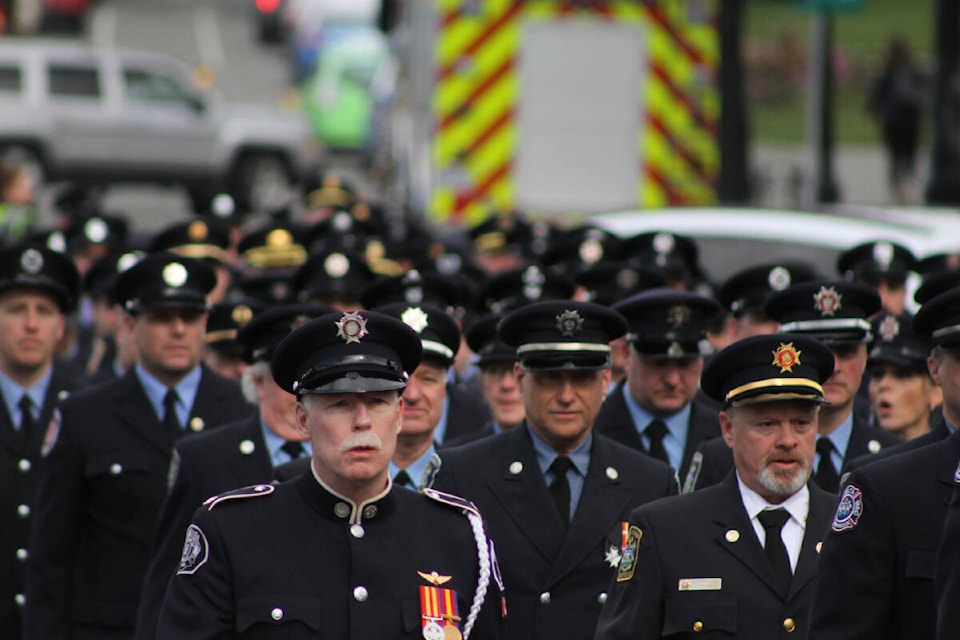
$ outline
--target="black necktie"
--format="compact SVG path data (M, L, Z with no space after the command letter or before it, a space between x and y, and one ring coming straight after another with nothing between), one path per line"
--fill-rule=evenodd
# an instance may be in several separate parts
M573 464L567 456L557 456L551 464L549 468L556 476L549 486L549 490L560 514L561 519L565 526L569 525L570 517L570 506L571 498L570 487L567 475L568 470L572 468Z
M783 508L761 511L757 516L765 531L765 539L764 548L765 554L770 564L781 595L786 595L792 574L788 555L781 536L782 527L789 518L789 513Z
M816 443L816 451L820 455L820 459L816 474L816 481L819 487L827 491L835 493L838 491L839 477L833 463L831 454L834 449L832 442L828 437L820 437Z
M663 445L663 440L668 431L665 423L659 419L655 419L649 423L645 431L646 434L650 440L648 454L654 458L670 464L669 459Z
M398 473L394 476L393 481L396 485L410 488L415 487L414 483L409 475L406 471L401 469Z
M28 443L35 427L35 423L32 411L33 403L28 395L24 392L18 404L21 413L20 424L20 435L21 439L24 444Z
M176 404L178 400L178 395L175 389L169 389L166 394L163 401L164 410L163 423L174 437L179 437L181 431L181 427L176 410Z
M288 440L281 446L281 450L287 454L292 460L299 458L303 455L305 451L302 443L298 441L292 441Z

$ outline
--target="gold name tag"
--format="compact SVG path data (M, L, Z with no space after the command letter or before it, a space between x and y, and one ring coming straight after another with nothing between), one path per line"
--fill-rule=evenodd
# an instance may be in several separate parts
M688 578L679 580L678 590L681 592L686 591L710 591L721 590L722 584L722 578Z

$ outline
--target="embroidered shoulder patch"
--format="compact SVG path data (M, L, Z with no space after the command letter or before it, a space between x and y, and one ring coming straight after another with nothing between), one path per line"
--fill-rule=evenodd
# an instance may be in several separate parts
M424 487L420 493L438 502L461 509L479 516L481 515L477 507L470 501L462 497L433 489L429 487Z
M178 566L177 575L189 575L194 573L207 561L209 552L207 538L200 528L196 524L191 524L188 528L180 561Z
M41 457L46 457L53 448L57 441L59 436L61 420L61 414L59 408L55 408L50 422L45 433L41 449Z
M640 541L643 535L642 531L639 527L631 525L628 531L627 542L623 549L620 560L616 581L621 582L629 581L633 578L636 567L637 557Z
M202 505L207 507L208 511L212 511L217 505L228 500L257 497L269 495L275 491L275 485L269 484L257 484L210 497Z
M699 478L700 473L703 461L703 452L697 451L692 455L690 466L680 493L689 493L693 491Z
M845 487L840 497L834 519L830 527L834 532L839 533L852 529L856 527L863 513L863 506L862 493L860 489L854 485L850 484Z

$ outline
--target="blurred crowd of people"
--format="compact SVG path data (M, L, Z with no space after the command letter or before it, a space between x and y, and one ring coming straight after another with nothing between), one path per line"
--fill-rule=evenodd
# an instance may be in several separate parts
M882 238L844 251L836 264L754 263L720 283L700 266L696 241L664 230L623 238L589 225L561 226L510 212L457 232L393 218L335 174L322 177L296 214L249 220L226 205L144 236L126 215L102 211L98 191L77 186L59 192L55 228L38 228L28 174L6 165L0 168L2 247L0 251L0 471L4 476L0 625L11 638L146 638L267 637L272 624L306 633L324 628L309 605L281 593L263 594L225 566L249 561L260 580L300 553L281 544L230 556L252 542L231 526L226 505L223 516L193 517L210 496L249 498L273 493L271 481L318 482L343 505L343 533L359 540L377 517L383 486L369 504L329 488L337 469L312 433L316 398L399 392L403 421L383 473L388 491L451 492L482 517L497 553L464 549L470 586L457 589L461 613L444 618L422 608L385 636L426 638L451 626L464 637L563 638L676 637L717 630L735 637L946 638L955 612L956 535L936 561L950 496L960 482L960 296L956 256L918 256ZM330 630L362 637L362 623L340 621L348 607L367 601L374 580L355 586L356 570L331 555L332 572L317 583L332 597ZM417 575L392 578L396 554L371 549L375 562L399 590ZM766 511L783 511L782 543L770 537ZM411 356L398 325L417 332L419 358ZM924 279L909 305L907 282L912 273ZM424 565L419 576L439 589L444 581ZM935 577L944 589L938 637ZM343 351L353 343L370 347L357 356ZM224 526L223 540L203 533Z

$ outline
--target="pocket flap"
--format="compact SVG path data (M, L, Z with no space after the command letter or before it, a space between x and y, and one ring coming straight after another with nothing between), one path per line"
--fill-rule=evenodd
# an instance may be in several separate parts
M259 594L240 597L238 600L236 616L236 631L242 632L258 624L280 625L297 622L315 631L319 630L322 625L324 601L315 596L279 593L277 594Z
M735 634L737 630L737 598L735 593L711 592L683 592L669 595L665 598L664 607L663 636L698 631L703 632L714 631L722 631Z

